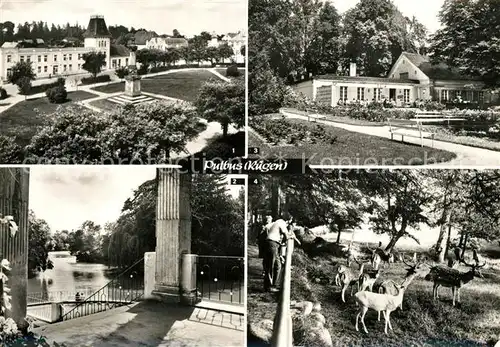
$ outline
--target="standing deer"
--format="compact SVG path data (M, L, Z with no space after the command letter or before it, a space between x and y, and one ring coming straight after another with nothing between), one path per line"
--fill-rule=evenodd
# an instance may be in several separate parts
M401 259L404 264L408 267L406 277L410 275L415 272L417 267L420 269L418 275L422 277L426 276L430 271L430 267L424 263L420 263L416 261L414 256L413 258L414 260L412 265L406 262L404 254L401 254ZM382 282L377 290L381 294L388 294L395 295L399 292L398 285L393 279L389 279ZM380 321L380 312L378 312L378 321ZM402 311L402 301L399 307ZM425 273L425 275L421 274Z
M382 242L379 242L379 245L377 249L371 249L371 248L367 246L368 250L372 253L371 257L372 263L372 265L374 269L378 269L381 262L385 263L386 267L390 267L390 263L394 263L394 256L391 251L387 252L382 249Z
M361 321L365 333L368 333L364 320L364 318L368 309L372 309L378 312L383 312L385 320L385 334L388 335L387 330L388 326L393 331L390 321L390 313L395 310L401 305L405 291L414 278L418 276L424 276L429 272L429 268L419 263L409 269L407 275L402 284L398 286L398 292L396 295L375 293L366 291L361 291L355 294L356 303L360 306L359 311L356 317L356 323L355 325L356 331L359 331L358 325L358 321L361 317Z
M439 299L438 290L440 286L452 288L453 306L455 306L455 296L457 296L457 301L460 305L460 288L474 279L474 277L478 277L483 278L482 274L478 271L486 265L486 262L479 266L479 258L475 249L473 252L473 257L475 261L475 264L470 264L465 261L463 257L459 257L459 261L472 269L466 272L462 272L456 269L443 266L436 266L431 269L430 273L426 276L426 280L430 280L434 282L433 291L433 299Z
M363 272L365 263L361 262L358 262L354 256L354 259L359 266L358 272L346 266L340 265L338 269L339 279L340 284L342 288L341 293L342 300L345 304L345 292L350 285L351 287L351 295L353 295L353 291L354 285L359 285L359 280L360 276Z

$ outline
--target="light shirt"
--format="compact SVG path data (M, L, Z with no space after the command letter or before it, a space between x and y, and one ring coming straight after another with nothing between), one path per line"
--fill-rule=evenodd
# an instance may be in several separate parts
M288 232L287 223L282 219L278 219L270 225L268 231L267 236L267 240L275 241L276 242L281 243L282 238L282 234L287 236ZM267 228L269 226L266 226L266 230Z

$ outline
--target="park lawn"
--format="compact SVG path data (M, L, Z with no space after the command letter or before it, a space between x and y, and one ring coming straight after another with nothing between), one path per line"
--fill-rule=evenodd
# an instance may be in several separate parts
M92 106L96 107L104 111L113 111L119 109L121 109L122 105L112 102L106 99L100 99L90 102L89 105Z
M207 70L197 70L193 71L183 71L147 78L141 81L141 89L146 92L158 94L191 102L195 101L203 84L210 80L218 80L220 79Z
M141 91L162 95L191 102L195 101L203 84L210 80L217 80L218 78L209 71L200 69L201 70L189 71L178 71L162 75L141 79ZM94 90L106 93L114 93L124 91L124 82L120 82L94 88Z
M51 104L46 97L26 100L18 103L0 114L0 135L16 138L16 143L22 147L26 146L37 131L37 128L45 124L47 119L44 115L54 113L59 106L64 107L74 105L73 102L89 99L98 95L83 91L68 92L68 101L62 104ZM40 116L36 111L37 109L41 114Z
M271 160L280 158L304 160L306 164L315 165L372 165L419 165L448 162L456 157L454 153L432 148L394 141L384 138L348 131L344 129L324 125L325 130L338 138L334 144L311 144L299 146L271 146L265 142L252 131L249 131L248 142L248 147L260 147L260 153L258 157ZM300 123L309 127L315 127L317 123L310 123L306 121L295 119L288 119L288 121Z
M125 86L125 82L118 82L116 83L112 83L92 88L90 89L100 92L107 93L111 93L109 94L120 92L124 92Z
M415 278L408 288L403 300L403 310L398 309L391 314L391 321L394 331L389 331L389 336L384 335L384 318L377 322L377 313L370 309L366 315L365 322L369 333L357 332L354 325L358 309L350 292L350 288L346 292L346 304L341 301L340 287L315 280L324 277L331 279L334 269L334 263L346 264L344 259L322 256L313 259L308 257L299 246L293 253L292 288L291 299L299 301L305 300L321 303L321 312L326 318L325 326L331 334L334 346L351 346L355 347L376 346L383 347L416 346L420 347L437 346L455 347L472 346L483 346L494 341L493 345L500 334L500 310L500 270L492 268L482 271L484 279L476 278L461 289L461 306L453 307L451 301L451 288L441 288L439 301L432 301L432 283L421 278ZM271 294L262 292L261 260L255 257L255 251L251 252L251 248L257 248L249 245L248 296L248 323L266 319L273 319L276 308L277 297ZM380 281L386 279L402 280L406 273L403 263L396 263L383 270ZM301 340L300 325L294 324L294 341L296 345L307 345L307 341ZM461 271L468 270L462 266Z

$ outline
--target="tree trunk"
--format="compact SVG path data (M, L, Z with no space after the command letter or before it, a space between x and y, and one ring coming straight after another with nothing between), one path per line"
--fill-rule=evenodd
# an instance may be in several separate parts
M448 232L446 245L444 255L447 256L449 251L449 249L451 242L451 237L452 225L453 224L449 223L448 228Z
M279 178L275 176L271 178L271 208L273 220L279 219L278 218L281 212L280 199L280 195Z
M392 250L396 244L399 239L404 235L404 232L401 232L400 230L400 232L396 234L393 236L388 244L385 249L386 252L392 252Z
M463 248L464 235L466 235L462 232L460 236L460 239L458 247L461 248Z
M463 245L462 249L461 258L463 258L466 250L467 244L467 242L469 238L469 234L467 233L466 232Z
M446 232L446 228L449 223L450 219L450 215L451 215L447 205L447 197L446 193L445 193L443 205L443 209L441 219L441 223L439 235L436 244L435 243L436 258L440 263L444 262L444 249L443 245L444 237Z
M339 244L340 244L341 234L341 229L339 228L337 232L338 232L336 243Z
M230 123L226 122L222 124L223 136L223 137L227 137L228 133L229 124Z

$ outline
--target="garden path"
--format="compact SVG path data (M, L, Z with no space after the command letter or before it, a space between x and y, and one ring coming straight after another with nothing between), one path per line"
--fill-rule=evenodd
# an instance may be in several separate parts
M35 333L43 336L51 342L63 343L68 347L84 347L153 346L161 347L172 346L180 347L187 346L207 346L212 347L239 346L243 344L244 335L240 316L199 308L182 306L151 301L145 301L139 303L114 309L109 311L45 326L35 329ZM239 327L234 327L237 322Z
M434 140L434 148L448 151L457 154L456 158L451 161L446 163L430 164L436 167L444 167L455 166L459 167L466 166L473 166L490 167L500 165L500 152L496 151L468 146L441 141ZM355 132L362 133L369 135L387 138L389 137L389 126L364 126L347 124L325 120L317 120L318 123L336 127ZM308 120L307 116L300 115L282 110L281 113L289 118L294 118L304 120ZM407 138L406 137L405 142L420 145L420 138ZM424 146L432 147L432 140L428 139L424 139Z

